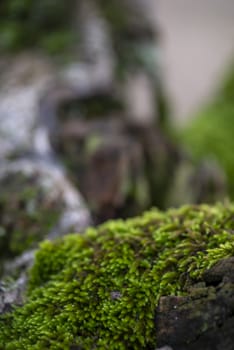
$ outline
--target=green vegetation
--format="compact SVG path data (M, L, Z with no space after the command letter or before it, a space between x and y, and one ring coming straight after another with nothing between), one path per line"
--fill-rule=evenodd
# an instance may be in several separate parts
M14 51L28 47L33 47L43 49L53 54L65 49L71 44L72 37L72 33L69 22L71 18L72 0L65 1L47 0L38 1L30 0L5 0L0 2L0 16L1 20L0 29L0 51Z
M30 273L30 284L26 303L0 318L0 349L10 350L43 349L106 349L110 350L133 349L155 349L157 339L154 322L156 308L161 295L184 295L189 285L201 279L203 273L221 259L234 255L234 206L230 204L212 206L205 205L197 206L188 206L163 212L155 210L146 213L140 217L124 221L111 221L96 229L91 228L83 235L72 234L54 242L45 241L37 253L35 263Z
M234 199L234 158L233 156L234 142L234 67L233 66L227 76L228 77L221 88L213 102L204 109L182 130L181 137L184 143L190 150L193 155L198 159L204 156L208 156L216 158L225 171L228 179L229 193L231 198Z

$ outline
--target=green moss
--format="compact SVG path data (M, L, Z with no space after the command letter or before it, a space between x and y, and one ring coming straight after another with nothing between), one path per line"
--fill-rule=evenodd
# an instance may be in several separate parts
M221 259L234 255L234 206L230 204L211 206L206 205L181 207L164 213L154 210L146 213L141 217L124 221L113 221L105 224L96 229L90 229L82 236L73 234L53 242L44 242L37 254L35 263L30 274L30 284L27 301L23 307L18 307L11 313L0 318L0 349L70 349L74 348L119 350L124 349L155 349L157 338L155 331L155 312L160 296L186 294L186 289L191 283L199 281L203 273Z
M234 67L229 72L227 78L213 102L204 109L184 128L180 134L180 140L182 139L184 143L190 150L193 155L198 159L205 156L216 158L227 174L230 198L234 199L234 156L233 158L234 141L233 137L234 133Z

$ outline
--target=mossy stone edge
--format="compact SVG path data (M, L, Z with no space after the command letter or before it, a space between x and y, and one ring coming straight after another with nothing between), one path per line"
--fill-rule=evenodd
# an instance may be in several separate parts
M111 221L97 228L89 228L84 235L72 234L53 242L45 241L37 253L35 263L30 273L28 294L26 304L0 317L0 349L102 349L155 349L157 342L155 320L159 301L162 296L189 296L189 288L203 280L204 273L221 260L234 256L234 205L226 203L213 206L204 205L196 206L187 206L162 212L155 210L148 212L139 217L125 221Z

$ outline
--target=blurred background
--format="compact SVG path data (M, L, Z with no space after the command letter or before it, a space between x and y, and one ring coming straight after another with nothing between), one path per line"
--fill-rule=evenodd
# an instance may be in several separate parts
M216 91L222 77L233 57L234 51L234 2L231 0L199 0L195 1L189 0L159 0L155 2L155 14L161 30L163 38L163 50L162 54L165 71L165 82L170 96L174 114L181 122L199 110L200 105L205 103Z
M27 248L46 237L52 238L71 231L80 231L91 224L97 224L109 219L136 215L154 206L163 209L191 203L209 203L234 199L234 122L234 2L230 0L78 0L60 1L6 0L0 3L0 223L0 242L6 253L14 256L24 251L23 236L27 243ZM46 233L41 238L40 231Z

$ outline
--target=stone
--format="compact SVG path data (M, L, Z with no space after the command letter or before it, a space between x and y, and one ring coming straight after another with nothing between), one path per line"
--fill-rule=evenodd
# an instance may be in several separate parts
M161 298L155 319L158 345L169 344L176 350L191 350L200 349L209 350L213 349L222 350L233 350L234 336L233 332L234 322L233 312L234 308L234 259L231 257L220 261L209 270L205 272L203 277L204 285L200 286L195 284L189 288L189 296L166 296Z

